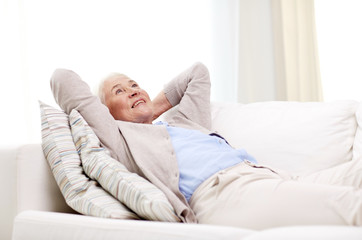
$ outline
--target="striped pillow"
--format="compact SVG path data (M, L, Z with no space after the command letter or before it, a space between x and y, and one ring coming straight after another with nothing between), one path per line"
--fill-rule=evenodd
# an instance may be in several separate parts
M39 101L41 113L42 149L57 183L68 205L76 211L83 214L100 217L124 219L140 219L136 215L112 196L101 188L95 181L91 180L84 174L79 156L76 150L71 134L68 117L64 112L56 109Z
M84 119L75 109L70 113L69 117L73 139L80 155L84 170L89 177L98 181L100 185L141 217L150 220L162 221L179 222L180 220L175 213L173 208L162 191L145 179L134 173L129 172L124 165L110 156L105 149L100 146L100 141Z

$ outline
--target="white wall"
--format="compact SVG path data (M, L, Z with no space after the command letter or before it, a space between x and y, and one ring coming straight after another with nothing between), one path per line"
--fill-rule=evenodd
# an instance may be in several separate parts
M331 101L343 99L350 99L362 101L362 29L361 25L362 21L362 1L358 0L315 0L316 24L320 60L321 78L323 87L324 101Z
M0 40L0 78L2 84L6 83L6 87L0 87L0 91L2 115L0 129L2 136L0 144L6 144L40 142L40 123L38 99L55 106L49 85L49 80L53 71L57 68L67 68L75 71L92 86L110 72L118 71L126 74L138 81L142 87L148 91L151 97L156 96L166 82L196 61L201 61L209 67L212 84L212 101L236 101L237 57L237 45L236 26L237 10L235 6L239 0L151 0L107 0L99 1L77 0L40 0L24 1L0 0L0 29L2 33Z

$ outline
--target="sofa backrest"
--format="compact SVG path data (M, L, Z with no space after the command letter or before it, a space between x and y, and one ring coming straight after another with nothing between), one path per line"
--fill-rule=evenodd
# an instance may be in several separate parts
M353 145L355 152L362 153L362 146L358 146L358 140L355 144L355 139L357 127L356 112L360 107L360 103L353 101L338 101L329 103L311 102L306 103L296 102L264 102L248 104L226 103L212 103L213 129L228 140L231 145L237 148L243 148L260 163L287 170L296 174L305 174L334 166L351 160ZM358 139L362 138L362 134L357 132Z
M359 104L355 116L356 114L357 128L354 142L353 149L353 160L356 161L362 161L362 104Z
M43 154L41 144L31 144L27 145L24 145L19 148L16 159L17 163L17 211L18 213L25 210L38 210L42 211L65 212L73 213L74 212L66 203L58 187L47 162Z

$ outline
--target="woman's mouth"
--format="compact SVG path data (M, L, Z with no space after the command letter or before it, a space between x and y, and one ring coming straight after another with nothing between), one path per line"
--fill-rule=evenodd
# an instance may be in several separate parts
M142 99L138 100L132 105L132 108L134 108L140 104L143 103L144 103L146 102Z

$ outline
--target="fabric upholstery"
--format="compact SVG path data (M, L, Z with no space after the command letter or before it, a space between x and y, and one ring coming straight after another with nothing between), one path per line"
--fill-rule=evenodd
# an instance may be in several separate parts
M213 105L213 129L219 132L234 148L244 148L261 164L283 169L295 174L306 174L347 162L352 159L352 151L357 125L355 113L359 103L352 101L336 101L327 103L317 102L266 102L247 104L218 103Z
M9 146L5 147L0 145L0 162L1 166L0 171L0 187L3 197L0 198L0 210L1 214L0 221L0 239L10 239L11 237L12 221L8 220L14 218L16 214L16 175L14 174L16 171L16 163L15 159L17 151L15 146Z
M356 120L358 125L357 128L354 140L353 149L353 160L355 160L362 161L362 104L359 104L355 114Z
M246 229L220 226L193 224L187 224L151 221L136 221L98 218L86 216L50 212L26 211L17 216L14 226L13 240L62 240L66 239L87 240L118 240L122 239L129 240L226 240L240 240L247 236L254 233L254 231Z
M76 213L69 205L67 205L57 184L47 161L44 155L41 144L27 144L18 148L16 160L17 168L17 199L16 203L18 212L19 212L31 209L33 210L48 211L71 213Z

